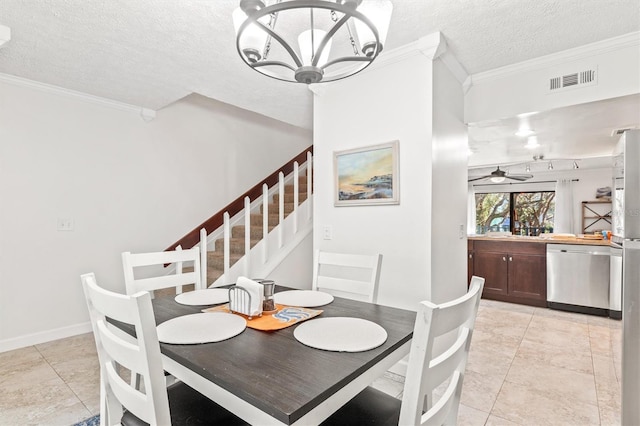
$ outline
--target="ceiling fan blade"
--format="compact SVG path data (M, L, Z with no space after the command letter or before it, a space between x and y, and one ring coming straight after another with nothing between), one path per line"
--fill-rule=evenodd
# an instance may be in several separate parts
M505 177L509 179L520 181L524 181L529 179L533 177L533 175L506 175Z
M491 175L489 175L485 176L479 177L468 179L468 182L476 181L484 179L491 177Z

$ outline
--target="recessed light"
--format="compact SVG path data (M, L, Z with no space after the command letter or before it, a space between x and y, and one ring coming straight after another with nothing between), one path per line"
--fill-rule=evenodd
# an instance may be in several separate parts
M534 149L539 147L540 146L539 144L536 136L530 136L527 141L527 142L525 146L528 149Z
M536 132L531 129L527 128L520 128L515 134L516 136L521 137L526 137L534 135L535 133Z

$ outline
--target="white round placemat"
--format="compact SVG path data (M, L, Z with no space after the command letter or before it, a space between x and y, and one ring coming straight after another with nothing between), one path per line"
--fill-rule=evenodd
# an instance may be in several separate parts
M366 351L377 347L383 344L387 339L387 333L385 329L379 325L373 322L359 318L343 317L329 317L310 320L298 325L294 332L294 337L300 342L307 346L328 351L349 352L357 352Z
M274 294L275 303L288 306L303 307L316 307L325 305L331 303L334 299L333 295L321 291L305 290L291 290L289 291L280 292Z
M175 301L180 304L193 306L210 305L225 303L229 301L229 289L202 289L181 293L175 297Z
M246 329L246 320L240 316L229 313L221 312L213 312L211 313L200 313L187 315L174 318L163 323L157 326L157 332L159 341L163 343L178 344L194 344L216 342L228 339L237 335Z

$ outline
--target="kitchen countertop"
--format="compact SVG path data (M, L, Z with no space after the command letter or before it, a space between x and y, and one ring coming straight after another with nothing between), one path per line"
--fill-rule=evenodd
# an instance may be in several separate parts
M520 242L531 242L551 244L568 244L585 245L606 246L610 246L612 245L610 240L598 239L592 239L582 238L578 236L574 237L562 237L558 236L554 237L536 236L538 237L528 236L511 235L507 236L485 236L480 235L476 236L469 236L468 239L474 241L497 241Z

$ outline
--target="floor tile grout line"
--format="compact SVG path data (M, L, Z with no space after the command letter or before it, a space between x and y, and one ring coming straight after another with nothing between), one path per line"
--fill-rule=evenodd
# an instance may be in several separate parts
M525 335L531 323L534 313L535 309L530 315L530 317L526 327L518 343L518 346L513 357L510 362L505 375L503 379L500 387L496 395L496 399L495 399L489 412L489 417L496 414L493 414L494 409L501 391L502 391L504 385L507 381L507 377L520 348ZM501 418L503 417L497 416L495 416ZM488 417L487 420L488 422ZM509 419L504 419L507 420Z
M40 355L44 360L60 379L69 390L74 396L77 400L77 402L81 403L85 408L89 414L89 415L93 415L93 411L88 408L86 404L63 377L62 377L58 371L51 363L44 353L37 348L37 345L33 345L34 348Z

